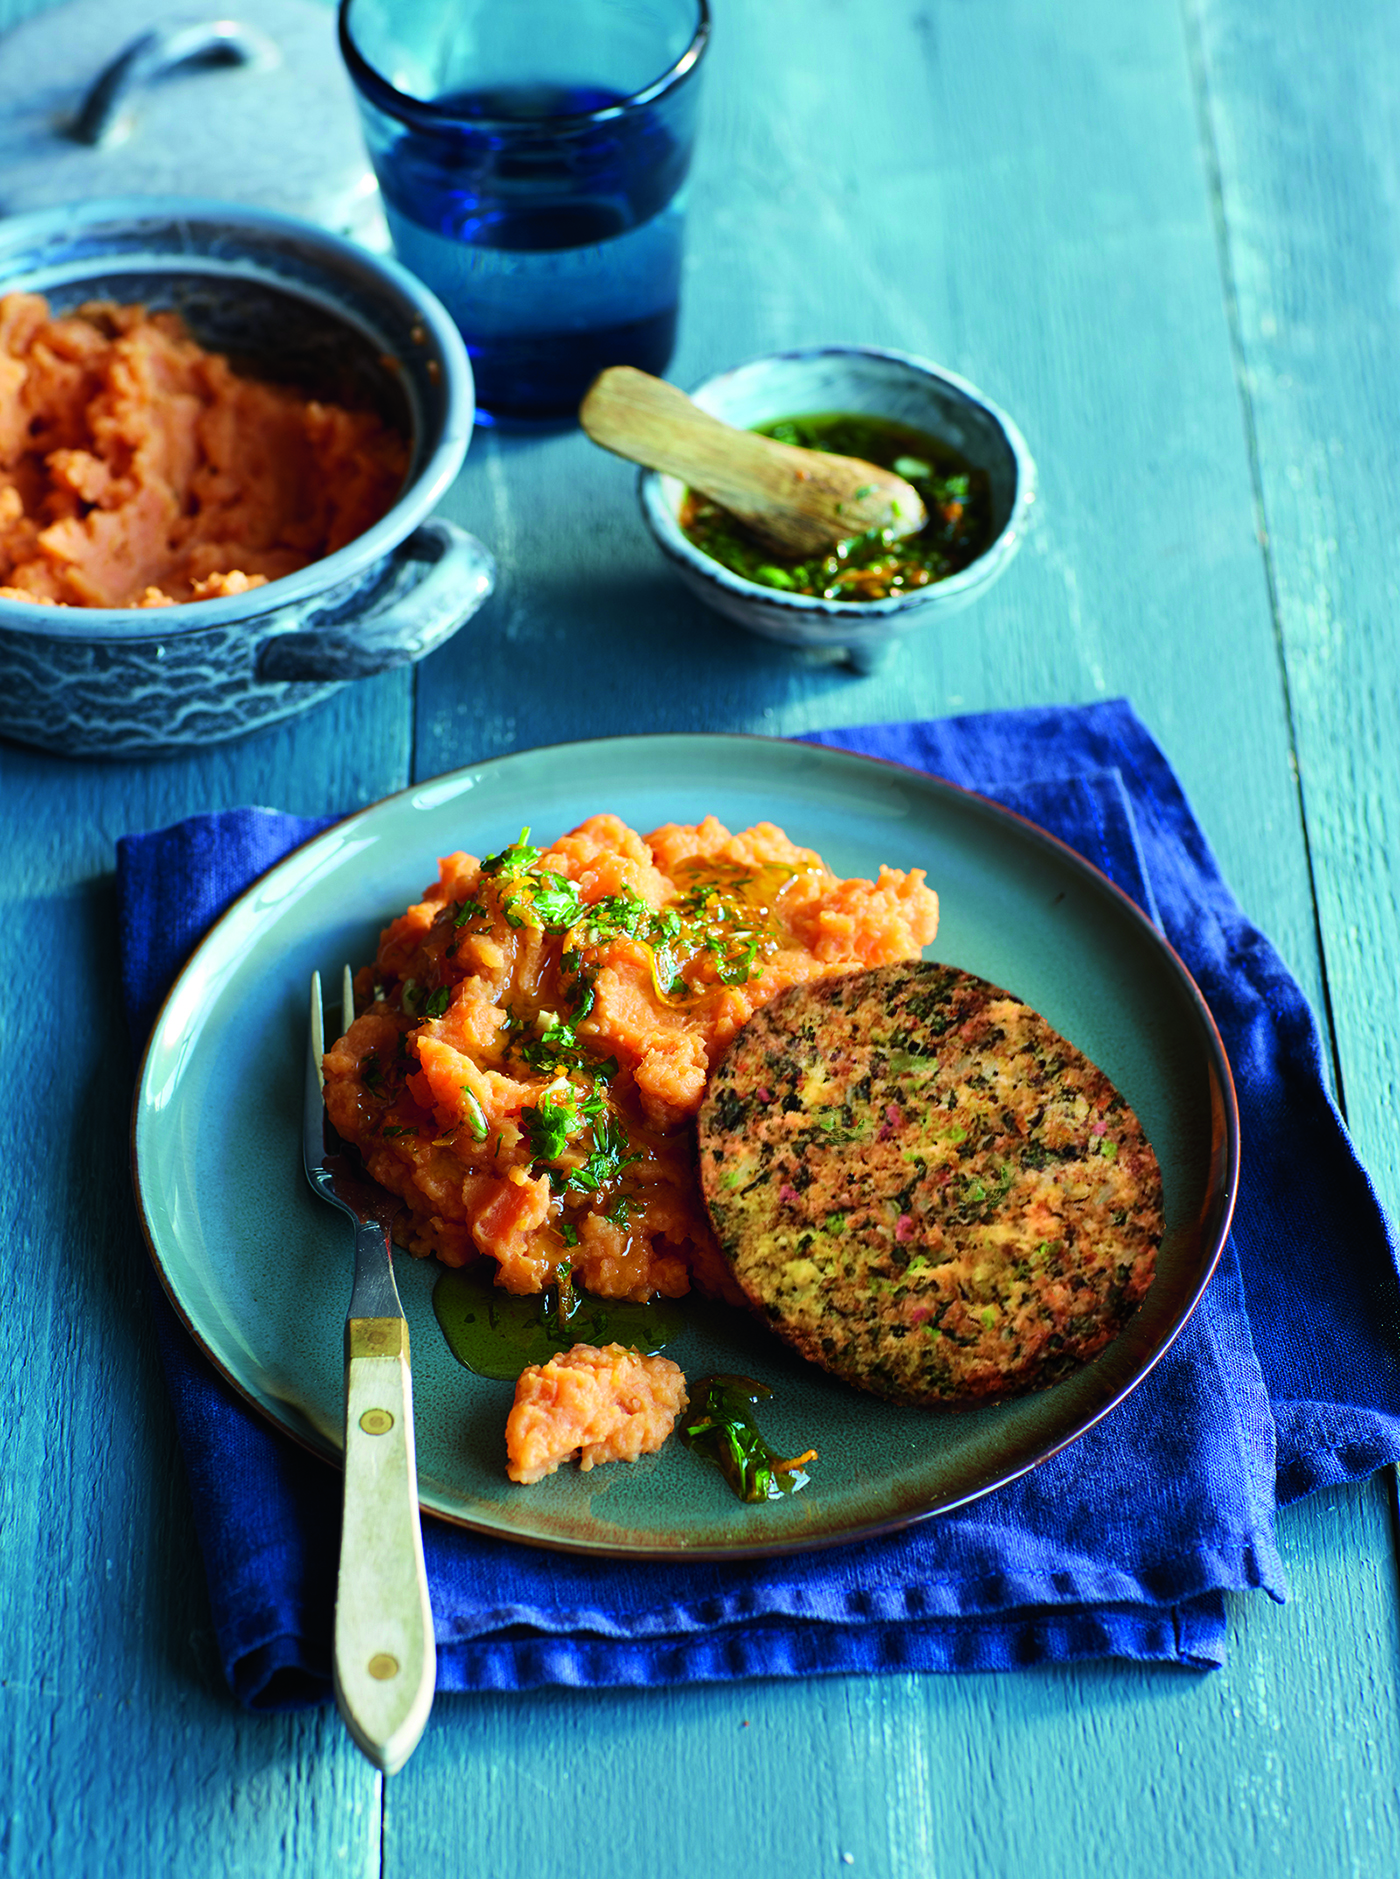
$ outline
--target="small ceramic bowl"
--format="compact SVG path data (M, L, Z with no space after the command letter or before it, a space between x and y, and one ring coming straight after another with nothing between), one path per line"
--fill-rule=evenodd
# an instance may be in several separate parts
M754 632L798 648L820 651L861 671L871 671L902 633L951 615L981 595L1002 573L1018 548L1035 490L1035 468L1024 440L1012 420L966 381L914 355L868 347L820 347L766 355L705 381L689 395L701 408L735 427L748 429L786 417L842 412L886 417L949 443L989 478L995 535L978 560L952 577L884 600L839 603L785 592L743 579L690 543L678 522L685 487L677 478L644 470L638 494L646 523L682 580L706 604Z
M131 197L0 220L0 291L42 292L56 310L99 298L177 310L202 345L229 354L237 366L333 401L369 405L410 439L410 467L395 505L360 537L308 567L245 594L151 610L64 608L0 599L0 735L69 755L140 756L199 748L286 718L330 696L342 683L420 659L456 631L492 591L493 559L473 536L430 513L459 472L475 418L471 370L459 333L435 297L404 269L298 218L211 200Z

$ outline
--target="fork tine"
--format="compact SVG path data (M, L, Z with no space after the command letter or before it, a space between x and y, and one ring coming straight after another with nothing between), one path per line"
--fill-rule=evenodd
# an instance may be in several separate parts
M313 970L310 982L310 1053L316 1068L318 1082L323 1088L324 1078L321 1069L321 1060L325 1050L322 993L319 971Z
M353 977L350 966L346 962L342 970L341 1036L346 1035L354 1020L354 1000Z
M324 1158L324 1080L321 1063L324 1046L324 1032L320 976L314 970L310 977L310 1005L304 1073L302 1132L303 1161L308 1180L317 1188L317 1173Z

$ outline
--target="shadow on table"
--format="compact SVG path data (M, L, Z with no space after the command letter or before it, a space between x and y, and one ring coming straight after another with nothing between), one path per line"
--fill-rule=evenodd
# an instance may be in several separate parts
M574 586L553 568L515 582L503 573L500 589L476 620L418 670L416 771L422 777L466 761L573 738L595 738L649 731L756 731L777 734L805 726L809 714L831 723L870 715L860 703L871 682L825 656L813 656L755 636L695 601L664 569L630 566L595 572L585 585ZM789 727L794 708L804 708L801 727Z

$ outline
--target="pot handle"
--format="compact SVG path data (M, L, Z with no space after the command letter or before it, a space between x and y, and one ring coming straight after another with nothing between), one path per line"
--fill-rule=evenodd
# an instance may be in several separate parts
M95 147L108 147L124 141L132 127L132 105L136 94L182 65L236 64L264 68L277 63L281 57L275 44L264 34L230 19L214 19L201 23L177 23L145 32L130 42L101 72L91 86L69 131L74 140Z
M268 637L260 651L255 672L258 681L335 682L367 677L419 660L447 640L485 601L495 585L495 560L479 540L455 524L435 516L419 526L389 556L376 587L367 597L362 590L340 607L325 608L296 629Z

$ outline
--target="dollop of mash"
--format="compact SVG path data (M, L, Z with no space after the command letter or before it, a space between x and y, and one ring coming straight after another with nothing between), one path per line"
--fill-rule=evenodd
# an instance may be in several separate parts
M534 1484L576 1454L582 1472L612 1460L636 1461L642 1454L655 1453L664 1443L688 1400L683 1373L675 1363L661 1356L646 1356L615 1343L600 1348L580 1343L541 1366L529 1366L520 1377L506 1431L508 1476L520 1484Z

